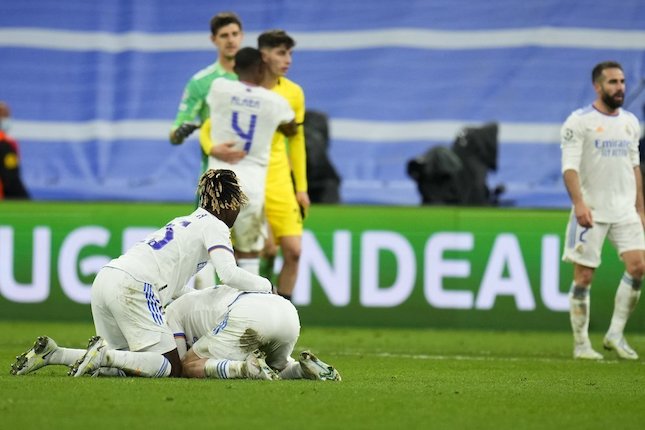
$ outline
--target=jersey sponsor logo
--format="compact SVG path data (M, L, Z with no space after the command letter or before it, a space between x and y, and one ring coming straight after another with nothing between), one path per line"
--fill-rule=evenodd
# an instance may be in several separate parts
M631 142L628 140L621 140L613 139L607 140L595 139L594 144L595 148L599 150L602 157L624 157L628 156L628 150Z

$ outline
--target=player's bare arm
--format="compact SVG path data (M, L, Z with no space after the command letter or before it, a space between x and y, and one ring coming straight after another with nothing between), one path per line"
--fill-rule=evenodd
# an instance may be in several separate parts
M224 142L216 144L211 138L211 120L207 119L202 125L199 138L202 149L205 154L220 160L231 164L235 164L245 157L246 153L242 150L235 148L236 144L235 142Z
M210 155L218 159L229 163L234 164L238 162L246 156L246 154L243 150L235 149L236 143L234 142L225 142L219 144L213 145L210 151L209 155Z
M593 227L592 213L583 200L578 173L575 170L569 169L564 172L563 176L566 189L574 206L574 210L577 221L580 226L589 228Z

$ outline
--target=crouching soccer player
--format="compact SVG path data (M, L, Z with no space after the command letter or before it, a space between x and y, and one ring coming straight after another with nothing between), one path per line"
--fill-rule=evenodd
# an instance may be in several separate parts
M271 291L271 284L267 280L239 268L234 259L229 230L247 199L241 190L235 173L229 170L207 170L200 179L198 189L200 207L190 215L173 219L165 226L134 246L119 258L113 260L100 270L94 281L91 292L91 308L97 335L90 340L87 350L61 348L49 337L39 337L33 347L18 357L10 372L16 375L26 374L49 364L73 364L70 374L76 377L99 372L106 368L113 369L110 373L150 377L182 376L181 362L171 329L167 325L164 308L180 294L190 278L208 261L212 262L220 279L235 288L246 291Z
M291 358L300 330L300 321L296 310L292 303L278 295L254 292L243 292L225 285L220 285L209 289L191 292L180 297L167 308L168 324L175 334L178 351L182 359L184 376L198 378L215 378L219 379L244 378L272 380L285 379L342 380L336 369L320 360L309 351L301 352L298 362Z

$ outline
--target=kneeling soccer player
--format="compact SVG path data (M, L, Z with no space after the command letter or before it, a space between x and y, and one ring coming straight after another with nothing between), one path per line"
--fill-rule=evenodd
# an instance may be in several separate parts
M150 377L181 376L182 368L173 333L166 323L164 309L170 302L181 294L190 278L210 259L220 279L235 288L247 291L271 292L271 283L265 279L239 268L234 259L230 235L230 229L246 199L232 170L211 170L204 172L197 187L201 206L190 215L173 219L162 228L134 246L119 258L113 260L100 270L93 283L91 294L91 308L97 335L91 339L86 351L59 347L51 338L45 336L38 338L33 347L18 357L10 372L16 375L26 374L49 364L73 364L70 375L75 376L104 373L106 368L112 370L108 373Z
M291 302L277 295L253 292L243 292L225 285L185 294L172 303L167 310L168 325L172 328L183 365L184 376L199 378L205 377L222 379L237 378L263 379L267 380L288 379L341 380L341 376L336 369L320 360L309 351L302 351L298 362L290 357L299 335L300 323L297 311Z

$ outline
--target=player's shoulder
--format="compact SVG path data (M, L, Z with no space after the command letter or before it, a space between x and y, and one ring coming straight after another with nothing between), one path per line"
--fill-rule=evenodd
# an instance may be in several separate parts
M235 81L237 80L237 75L228 72L224 69L217 62L199 70L191 77L190 81L194 84L202 86L209 86L215 80L219 78L225 78L226 80Z
M212 226L221 228L228 229L225 223L209 212L205 208L199 207L190 215L191 221L199 224L203 224L208 226Z
M207 78L215 76L217 73L217 64L215 63L210 65L209 65L199 70L192 75L191 80L199 81Z
M215 88L219 90L225 90L234 89L239 87L243 85L238 81L231 80L226 78L222 76L216 76L212 81L210 88Z
M632 121L638 123L639 121L636 115L631 112L624 109L621 109L621 113L625 116L627 120Z
M598 113L594 107L591 104L586 106L579 108L571 112L565 121L565 125L569 125L570 126L574 124L578 124L582 123L586 120L593 117Z
M583 117L597 113L597 110L593 107L594 106L590 104L583 107L577 109L572 112L570 116L575 117Z

